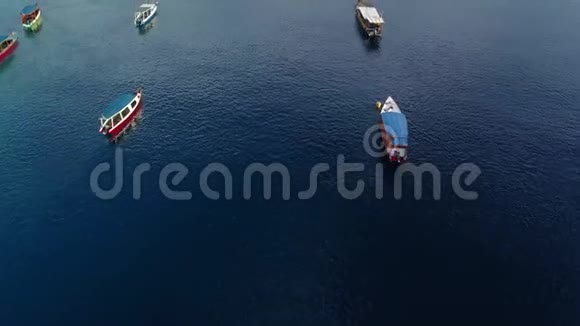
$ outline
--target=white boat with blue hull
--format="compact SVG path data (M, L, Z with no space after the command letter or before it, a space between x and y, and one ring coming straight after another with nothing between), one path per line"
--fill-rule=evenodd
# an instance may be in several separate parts
M401 111L396 102L390 97L383 103L377 101L377 108L380 112L379 123L380 128L387 155L390 161L394 163L402 163L407 159L408 147L408 141L409 137L407 120L405 115Z
M134 22L136 27L143 27L145 26L152 21L154 17L157 13L158 7L158 2L154 2L156 3L149 3L143 4L139 7L137 12L135 14L135 18Z

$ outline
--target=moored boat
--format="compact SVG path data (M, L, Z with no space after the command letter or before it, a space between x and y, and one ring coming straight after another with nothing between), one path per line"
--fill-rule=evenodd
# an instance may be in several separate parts
M17 38L16 33L13 32L9 35L0 35L0 64L14 52L18 45L18 41Z
M140 114L142 109L142 92L140 88L135 93L127 93L120 96L104 110L100 119L100 128L99 132L104 135L110 137L110 141L113 142L129 128Z
M365 1L361 0L357 0L355 7L355 11L357 19L361 27L366 35L371 39L378 39L382 37L382 30L384 23L383 17L379 13L376 8L369 4Z
M383 104L379 102L377 103L377 107L380 111L379 124L384 144L385 144L386 154L391 162L401 163L407 159L408 145L408 128L406 116L401 112L396 102L390 97Z
M153 3L147 3L140 6L135 14L134 22L136 27L143 27L152 21L154 17L157 13L158 6L158 2Z
M34 32L39 30L42 24L43 20L40 7L37 2L36 4L26 6L22 9L21 14L21 22L24 29L30 31Z

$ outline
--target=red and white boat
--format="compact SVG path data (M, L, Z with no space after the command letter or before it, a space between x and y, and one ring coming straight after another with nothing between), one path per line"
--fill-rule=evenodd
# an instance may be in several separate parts
M100 128L99 132L104 135L110 137L110 141L113 142L129 128L132 126L136 118L141 114L142 108L142 90L139 88L135 93L127 93L120 96L104 110L100 119Z
M18 41L17 38L16 33L13 32L9 35L0 35L0 64L14 52L18 45Z
M377 102L377 108L380 112L379 123L384 144L385 144L386 154L391 162L396 163L404 162L407 158L408 146L408 128L406 116L402 113L397 104L390 96L384 103Z

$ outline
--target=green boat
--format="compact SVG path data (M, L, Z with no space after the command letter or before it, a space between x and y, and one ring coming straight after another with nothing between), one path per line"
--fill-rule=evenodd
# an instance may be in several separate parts
M40 29L42 24L43 20L41 13L41 10L37 3L37 4L25 6L21 12L21 22L25 30L36 32Z

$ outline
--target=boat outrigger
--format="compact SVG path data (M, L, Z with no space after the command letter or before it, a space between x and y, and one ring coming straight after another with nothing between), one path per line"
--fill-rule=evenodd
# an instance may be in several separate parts
M156 3L149 3L143 4L139 7L137 12L135 13L135 17L134 22L136 27L143 27L147 25L148 23L152 21L157 12L158 2L154 2Z
M13 32L9 35L0 35L0 64L14 52L18 45L18 42L17 37L15 32Z
M382 30L384 23L383 17L379 13L377 9L364 0L357 0L355 7L355 11L357 19L361 27L366 35L372 40L378 39L382 37Z
M24 29L28 31L34 31L32 32L38 31L41 27L43 20L40 7L37 2L36 4L26 6L22 9L21 14L21 22Z
M408 145L408 129L406 117L400 110L395 101L390 97L383 103L377 102L377 109L380 111L379 124L384 144L385 144L386 154L391 162L400 163L407 159Z
M104 110L100 119L100 128L99 132L104 135L110 137L110 141L113 142L129 128L140 114L142 109L142 90L139 88L135 93L127 93L120 96Z

